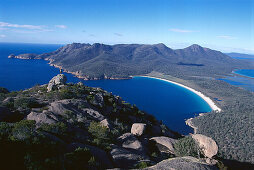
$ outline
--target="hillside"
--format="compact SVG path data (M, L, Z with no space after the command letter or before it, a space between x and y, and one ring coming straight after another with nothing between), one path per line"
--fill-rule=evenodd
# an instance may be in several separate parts
M51 64L57 67L63 68L65 71L70 72L84 79L127 78L132 75L136 75L147 74L153 71L169 74L177 77L182 76L207 76L222 75L230 73L232 70L241 68L252 67L246 62L242 61L238 61L218 51L213 50L196 45L193 45L184 49L174 50L169 48L163 44L148 45L140 44L126 44L108 45L96 43L92 45L88 44L72 43L74 44L69 44L53 52L38 55L32 54L23 54L16 56L10 56L10 58L37 59L42 59L49 60Z
M135 105L131 105L122 100L119 96L115 96L110 93L99 88L93 88L86 86L81 83L75 84L66 84L66 78L62 73L52 78L48 85L36 86L27 90L16 92L10 92L6 89L0 87L0 144L1 154L0 158L1 168L8 169L50 169L71 170L121 168L125 169L130 168L144 168L153 166L147 169L155 170L162 166L174 169L196 169L207 170L218 169L217 166L224 167L220 161L215 160L218 149L217 145L212 139L202 135L183 136L169 129L159 121L152 116L138 109Z

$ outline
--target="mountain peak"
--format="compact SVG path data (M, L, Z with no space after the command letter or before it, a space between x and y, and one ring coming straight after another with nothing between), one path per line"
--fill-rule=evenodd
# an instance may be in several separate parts
M194 44L190 46L187 48L195 49L199 49L203 48L203 47L197 44Z

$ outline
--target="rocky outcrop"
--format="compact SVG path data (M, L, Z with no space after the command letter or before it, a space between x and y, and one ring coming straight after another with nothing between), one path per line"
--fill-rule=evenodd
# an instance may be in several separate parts
M160 162L153 166L144 169L147 170L217 170L218 168L205 163L206 162L202 162L198 159L193 157L188 156L186 157L179 157L165 160Z
M63 74L58 74L58 75L54 77L49 81L47 89L48 91L49 92L53 90L54 90L58 89L61 85L65 85L67 80L66 76Z
M104 101L103 97L101 93L97 93L96 95L95 93L95 100L92 101L92 104L100 107L103 107L104 103Z
M108 120L106 119L102 119L104 120L100 121L100 124L105 127L110 128L111 128L111 126Z
M211 158L215 155L216 155L218 151L218 147L216 143L212 138L199 134L193 134L195 135L191 135L194 140L196 141L204 155L209 158Z
M118 141L119 141L123 148L135 149L136 150L142 151L144 149L141 142L131 133L126 133L122 135L123 136L118 137Z
M160 152L164 152L174 154L174 144L178 141L176 140L168 137L162 136L158 137L154 137L149 140L151 140L156 142L156 145L160 151Z
M115 165L117 166L115 167L123 167L127 168L131 167L142 160L146 160L147 158L147 156L139 152L132 151L128 149L121 147L120 147L116 145L112 145L111 155Z
M144 132L146 127L146 124L142 123L134 123L131 128L131 133L137 136L139 136L143 135Z
M51 112L45 110L41 113L33 112L33 111L29 114L27 116L27 120L34 120L36 121L36 125L39 126L44 123L49 124L53 124L58 122L59 120L56 115L55 115Z

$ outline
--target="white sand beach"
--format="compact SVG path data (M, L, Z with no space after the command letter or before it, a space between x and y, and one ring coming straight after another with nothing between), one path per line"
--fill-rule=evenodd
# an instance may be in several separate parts
M187 89L191 91L199 96L205 101L206 101L209 106L210 106L212 110L217 112L221 112L221 109L217 106L215 104L210 98L206 96L202 93L182 84L168 80L160 78L148 76L133 76L136 77L146 77L150 78L157 79L172 83Z

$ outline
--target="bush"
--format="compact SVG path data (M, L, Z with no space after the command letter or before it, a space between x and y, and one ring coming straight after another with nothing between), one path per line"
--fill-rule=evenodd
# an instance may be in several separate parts
M11 132L12 126L8 123L4 122L0 122L0 141L2 141L7 140Z
M33 98L22 98L24 97L17 99L14 101L14 106L15 108L19 108L20 107L25 109L30 108L38 108L44 106L40 104Z
M35 123L37 123L33 120L22 120L19 122L15 123L13 129L12 128L12 133L11 140L15 141L20 140L18 141L23 141L31 138L35 130Z
M185 137L179 140L174 146L176 155L179 156L192 156L198 158L200 157L200 150L198 146L193 138L189 136L188 136L186 137Z
M60 135L67 135L67 125L62 122L58 122L54 124L42 124L40 128L40 130L41 130L55 134Z
M100 124L100 123L92 121L90 124L89 128L88 126L88 131L90 132L94 139L93 138L93 143L94 143L99 146L103 146L105 147L109 146L110 142L109 133L110 135L108 128L105 127Z
M147 166L149 165L145 162L141 162L135 166L137 167L135 168L141 169L149 167Z
M71 170L89 169L91 169L93 167L97 166L95 159L91 153L89 149L85 148L78 148L73 152L65 154L64 167L65 165L64 169Z
M6 94L9 93L8 89L1 87L0 88L0 93Z

